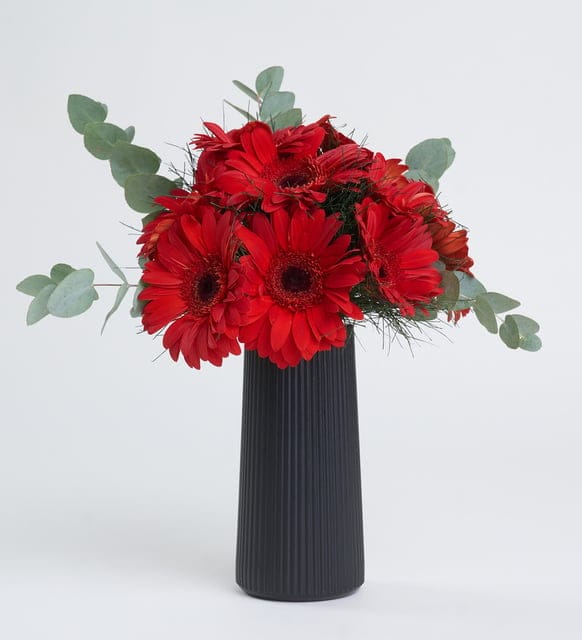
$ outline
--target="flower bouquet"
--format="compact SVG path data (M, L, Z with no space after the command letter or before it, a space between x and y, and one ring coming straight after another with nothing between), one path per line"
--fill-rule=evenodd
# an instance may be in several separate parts
M306 124L292 92L281 90L284 69L272 66L258 74L254 88L234 80L252 107L231 106L247 120L240 128L228 130L207 121L188 146L186 168L159 175L161 160L152 150L133 144L134 127L123 128L106 121L107 106L82 95L69 95L68 116L90 154L109 163L114 180L123 188L127 205L144 216L138 232L140 282L130 284L125 274L99 244L99 250L119 281L115 300L103 326L133 286L135 290L130 315L141 318L145 333L163 335L163 345L172 359L198 369L203 361L219 366L225 358L246 348L237 565L237 582L253 595L289 600L312 600L346 595L364 581L355 378L352 326L367 320L392 337L415 338L416 332L445 321L456 323L472 311L479 322L512 349L535 351L541 347L536 321L512 312L520 303L505 295L489 291L474 277L466 231L438 201L439 180L456 155L448 138L426 140L411 148L404 162L368 149L335 126L329 114ZM46 316L69 317L85 312L98 297L93 270L58 263L45 275L31 275L16 287L32 297L26 323L33 324Z

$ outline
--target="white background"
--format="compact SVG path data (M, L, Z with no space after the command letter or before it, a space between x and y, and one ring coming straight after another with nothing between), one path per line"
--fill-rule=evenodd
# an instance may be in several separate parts
M88 640L222 638L574 639L582 636L582 556L580 394L580 53L579 20L574 2L305 2L82 2L16 2L1 9L2 109L2 425L0 429L0 637L10 640ZM104 164L89 155L66 119L66 95L82 92L108 104L112 123L137 126L136 143L155 149L166 161L182 162L180 150L206 119L240 127L240 117L222 107L221 98L245 102L229 82L235 77L250 84L259 70L275 63L286 67L285 89L293 90L309 121L329 112L387 156L402 157L413 144L427 137L450 136L458 158L441 183L442 200L469 229L476 274L489 288L521 299L524 313L540 320L545 348L538 354L510 351L470 318L410 352L395 345L388 356L373 328L359 333L358 364L367 568L367 584L353 597L328 603L290 604L258 601L241 594L234 582L242 358L197 372L164 358L150 362L161 350L122 309L100 338L99 328L114 295L108 289L87 315L67 321L49 318L28 329L24 324L28 299L14 290L15 283L60 261L95 268L100 282L115 281L94 247L98 239L121 265L133 265L134 239L118 222L138 223Z

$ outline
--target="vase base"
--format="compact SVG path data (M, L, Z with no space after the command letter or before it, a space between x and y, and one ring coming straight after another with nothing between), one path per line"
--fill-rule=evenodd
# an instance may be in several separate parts
M344 592L337 593L326 595L311 595L301 596L286 594L271 594L252 591L245 588L240 585L238 586L248 595L254 598L273 601L284 602L314 602L338 599L350 596L356 593L362 585L359 585L352 589Z

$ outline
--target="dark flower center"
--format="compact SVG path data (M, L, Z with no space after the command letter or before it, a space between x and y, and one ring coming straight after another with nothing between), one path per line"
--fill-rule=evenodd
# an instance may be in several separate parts
M399 279L401 271L399 260L397 255L392 252L384 252L374 255L374 261L376 264L375 273L377 278L384 287L391 287L395 285Z
M197 284L197 294L200 300L204 302L210 301L218 291L220 287L220 283L215 273L205 273L199 280Z
M288 291L294 293L306 291L311 287L312 279L310 272L302 267L296 266L290 266L282 273L281 280L283 287Z
M226 294L227 275L224 266L218 257L210 256L201 260L187 271L185 275L182 290L182 296L188 307L189 313L198 316L204 316L208 314L213 306L222 300Z
M266 278L267 289L275 302L281 306L295 310L303 310L316 304L322 299L323 285L323 270L318 260L313 256L297 252L282 252L272 258Z
M291 158L277 161L270 165L265 167L264 172L264 176L282 189L300 189L320 180L321 174L319 167L311 158L305 158L297 159Z
M299 172L284 176L278 180L278 185L283 188L294 188L303 186L311 182L311 176L305 172Z

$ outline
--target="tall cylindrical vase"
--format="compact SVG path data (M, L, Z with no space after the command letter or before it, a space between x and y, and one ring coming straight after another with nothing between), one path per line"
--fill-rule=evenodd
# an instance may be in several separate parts
M312 601L341 597L356 590L364 582L364 560L355 353L353 332L349 331L345 347L319 353L310 361L282 370L253 352L245 352L243 397L241 458L236 575L237 582L249 595L283 601Z

